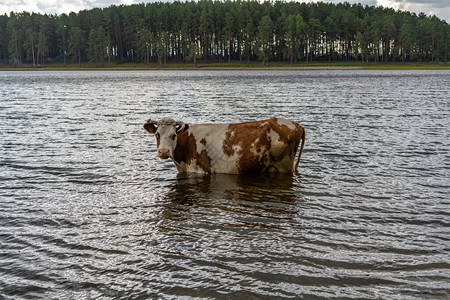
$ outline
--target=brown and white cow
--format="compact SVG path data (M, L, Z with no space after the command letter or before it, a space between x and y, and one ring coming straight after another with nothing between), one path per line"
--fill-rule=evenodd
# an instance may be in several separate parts
M154 121L150 119L144 124L144 128L150 133L156 135L158 156L162 159L172 158L179 172L244 174L266 172L296 172L305 142L305 129L296 122L280 118L258 121L233 124L205 124L191 125L166 118L159 121ZM294 161L301 140L302 141L299 154L294 167Z

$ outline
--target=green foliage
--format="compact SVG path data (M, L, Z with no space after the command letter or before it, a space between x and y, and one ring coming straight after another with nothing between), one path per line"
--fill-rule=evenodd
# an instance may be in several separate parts
M273 23L269 15L267 15L262 18L259 28L258 33L259 58L262 63L267 65L271 57L271 48L273 44L272 40L273 36Z
M81 65L87 61L100 67L107 63L143 63L158 62L162 66L169 62L185 63L190 62L220 63L246 60L248 64L259 61L265 64L277 62L295 64L302 60L306 62L346 61L379 62L446 62L449 43L449 25L436 17L385 8L345 3L334 4L321 2L311 3L279 1L229 0L223 1L201 0L185 2L158 2L143 4L112 6L102 9L97 8L58 16L23 12L0 15L0 64L14 64L18 66L38 66L50 61L56 64L67 60Z
M97 67L99 65L104 66L105 51L106 49L105 45L106 37L105 32L102 26L100 26L96 29L91 29L89 36L87 55L90 62L95 62Z
M83 55L86 49L87 44L84 31L79 27L72 27L69 32L69 48L72 53L73 54L75 59L78 58L79 65L81 65L81 62L83 58Z

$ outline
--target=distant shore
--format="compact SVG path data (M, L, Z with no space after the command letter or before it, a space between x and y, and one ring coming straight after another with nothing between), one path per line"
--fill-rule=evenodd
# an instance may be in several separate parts
M61 64L51 64L35 67L28 65L19 67L10 65L0 65L0 71L57 70L84 70L88 71L93 70L347 70L370 69L391 70L414 69L450 69L450 64L440 63L372 63L350 62L329 62L301 63L293 64L273 62L268 65L263 65L259 63L246 63L233 62L229 63L199 63L196 65L192 63L172 63L164 64L152 63L148 64L136 63L124 63L120 64L112 63L105 63L103 67L90 63L84 63L80 65L71 63L65 66Z

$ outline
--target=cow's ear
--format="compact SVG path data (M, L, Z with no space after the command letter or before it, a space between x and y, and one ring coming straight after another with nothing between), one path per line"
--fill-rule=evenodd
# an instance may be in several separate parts
M177 131L176 129L177 134L180 134L188 130L189 128L189 124L185 123L184 123L181 125L177 126Z
M148 122L144 124L144 129L148 131L151 134L155 134L157 129L157 127L153 124Z

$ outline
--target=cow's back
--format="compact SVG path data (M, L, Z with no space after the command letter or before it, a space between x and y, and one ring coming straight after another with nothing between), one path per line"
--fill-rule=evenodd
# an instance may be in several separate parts
M292 171L292 166L304 129L297 123L283 119L270 119L268 120L231 124L206 124L192 125L179 139L178 153L184 154L176 156L176 165L180 172L228 173L232 174L253 173L268 171L288 172Z
M226 135L227 137L224 143L224 149L226 153L233 154L232 149L239 145L239 159L237 163L237 168L239 173L254 173L267 171L286 172L291 172L294 159L303 133L303 129L298 123L284 119L275 118L273 119L235 124L230 124Z

